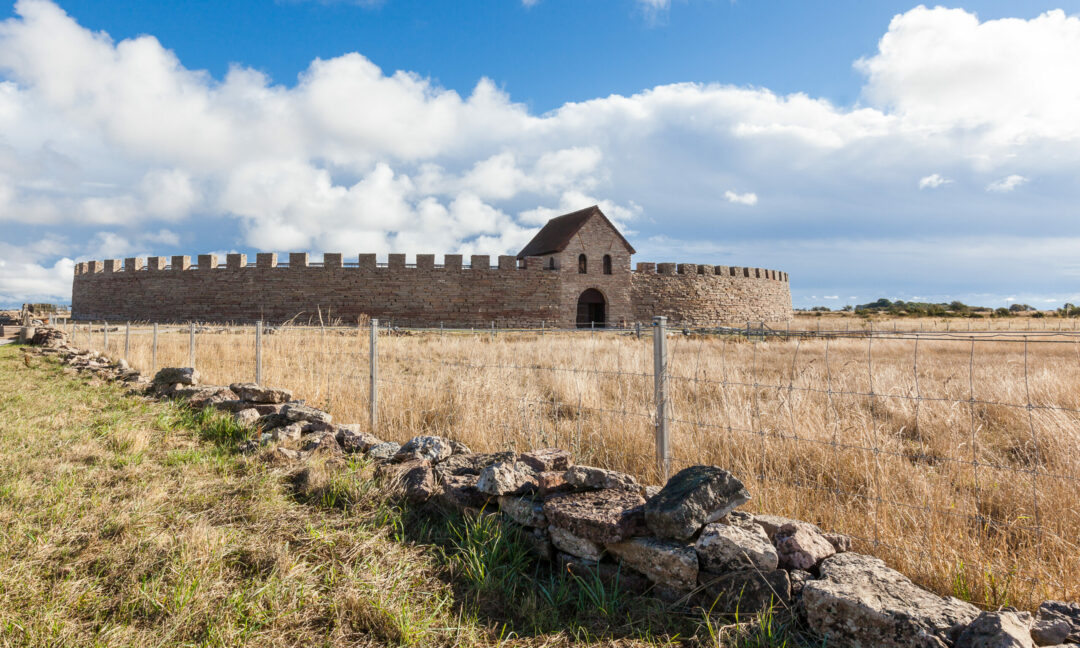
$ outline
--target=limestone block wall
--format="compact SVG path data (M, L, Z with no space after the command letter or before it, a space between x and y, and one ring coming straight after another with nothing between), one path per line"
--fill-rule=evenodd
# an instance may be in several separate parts
M757 268L665 263L638 263L631 277L631 289L635 318L639 321L645 322L658 315L666 316L671 324L683 326L715 326L721 323L731 324L752 321L788 321L792 315L792 305L787 272Z
M587 235L558 255L552 268L551 257L530 257L521 262L511 256L500 256L493 268L489 256L473 255L466 267L461 255L446 255L438 266L432 254L417 255L415 264L405 265L405 254L390 254L388 264L377 264L375 254L364 254L347 263L340 254L327 253L322 264L310 264L306 253L292 253L285 264L273 253L260 253L252 265L245 255L230 254L223 265L215 255L199 255L194 265L187 256L83 262L76 265L72 295L72 317L81 320L98 319L165 322L198 321L279 323L294 318L303 322L323 316L351 323L363 314L403 326L489 326L492 321L501 327L575 326L577 299L588 288L600 289L607 301L608 326L650 321L654 315L666 315L675 326L710 326L751 321L785 321L791 317L791 300L787 274L773 270L708 265L640 263L630 272L630 253L623 247L603 245L598 234L593 241ZM584 252L588 257L587 273L578 273L577 256ZM603 254L612 256L612 274L603 274Z
M340 254L326 254L324 264L310 265L306 254L290 254L288 264L279 263L276 253L258 254L256 264L250 265L244 255L230 255L223 266L214 255L201 255L193 266L189 257L174 257L169 265L163 256L151 258L84 262L76 265L72 296L73 318L168 322L189 321L267 322L278 323L297 317L304 322L322 315L353 323L362 314L404 326L488 326L493 321L502 326L540 326L541 320L555 321L560 317L558 272L545 268L544 259L531 257L521 264L512 256L498 256L498 266L492 269L489 256L474 255L466 268L461 255L445 255L442 265L436 265L434 255L417 255L415 265L406 266L404 254L391 254L387 264L377 264L375 254L360 255L357 262L344 265Z

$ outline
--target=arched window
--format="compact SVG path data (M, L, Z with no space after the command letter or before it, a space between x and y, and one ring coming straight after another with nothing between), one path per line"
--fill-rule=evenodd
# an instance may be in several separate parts
M549 258L548 267L549 269L554 270L556 266L555 256L553 256Z
M578 258L578 272L581 274L587 274L587 259L585 254L580 254Z
M612 261L610 255L603 255L603 274L608 275L612 275Z

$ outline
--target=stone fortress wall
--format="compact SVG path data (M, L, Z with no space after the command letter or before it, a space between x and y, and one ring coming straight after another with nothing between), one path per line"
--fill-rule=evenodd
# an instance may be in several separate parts
M636 271L631 274L631 291L635 319L642 322L650 320L653 315L665 315L675 324L685 326L712 326L718 323L779 322L790 320L792 310L788 273L760 268L664 263L638 263Z
M351 323L365 315L403 326L489 326L493 321L500 327L575 326L575 314L566 302L566 285L587 285L587 277L578 274L564 262L553 268L549 258L500 256L494 269L489 256L473 255L465 266L462 255L446 255L438 266L432 254L417 254L415 264L406 264L405 254L390 254L386 264L377 263L375 254L361 254L356 263L344 263L342 255L326 253L322 264L311 264L306 253L290 253L287 264L279 263L276 253L259 253L255 264L249 264L245 255L230 254L222 265L215 255L199 255L195 265L188 256L135 258L77 263L72 290L72 316L79 320L147 321L168 322L196 321L280 323L295 317L305 322L320 315ZM630 274L630 315L612 309L609 326L650 321L654 315L667 315L672 325L707 326L751 320L784 321L792 315L787 273L756 268L640 262ZM603 289L603 278L597 277L597 285Z

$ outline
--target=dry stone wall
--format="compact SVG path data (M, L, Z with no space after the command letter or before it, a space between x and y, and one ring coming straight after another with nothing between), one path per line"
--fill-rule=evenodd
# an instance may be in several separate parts
M673 475L663 487L641 485L630 475L596 467L575 465L570 452L555 448L479 455L452 438L423 435L401 444L383 441L359 424L335 424L330 414L292 399L291 391L246 383L218 386L202 385L194 368L164 368L151 381L123 363L71 346L61 330L42 327L31 341L77 371L130 384L130 392L185 400L194 408L213 407L230 413L250 428L252 437L238 447L265 460L297 465L290 479L299 492L318 493L308 462L324 459L323 467L341 466L344 455L365 455L374 463L381 485L395 489L408 504L473 515L500 513L537 557L589 581L617 582L622 591L661 597L713 615L796 614L812 635L807 643L852 648L965 648L1054 646L1067 648L1080 639L1080 605L1066 601L1044 601L1035 615L1012 608L982 611L970 603L929 592L872 556L851 552L851 538L825 532L810 522L739 511L752 497L736 476L718 466L690 466Z

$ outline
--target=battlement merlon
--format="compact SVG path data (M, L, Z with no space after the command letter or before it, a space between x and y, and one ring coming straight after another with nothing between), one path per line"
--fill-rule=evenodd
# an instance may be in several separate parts
M442 263L437 263L438 257L434 254L417 254L415 264L408 264L406 254L390 253L385 263L378 263L376 253L357 254L355 262L346 262L342 253L324 253L322 263L310 263L309 253L287 253L288 263L282 263L278 260L286 255L275 253L257 253L255 263L249 263L246 254L228 254L225 264L220 264L217 254L197 254L197 262L192 265L191 256L129 258L122 260L88 261L75 264L74 275L125 273L130 272L162 271L179 272L217 270L272 269L284 271L294 269L306 270L329 269L352 271L360 270L399 271L421 270L552 271L557 269L547 257L531 256L520 259L512 255L498 255L493 267L491 255L470 255L468 266L463 263L464 257L459 254L442 255Z
M750 267L729 266L683 263L666 263L638 262L633 272L643 274L678 275L708 275L750 279L765 279L786 282L790 281L788 273L776 270Z

